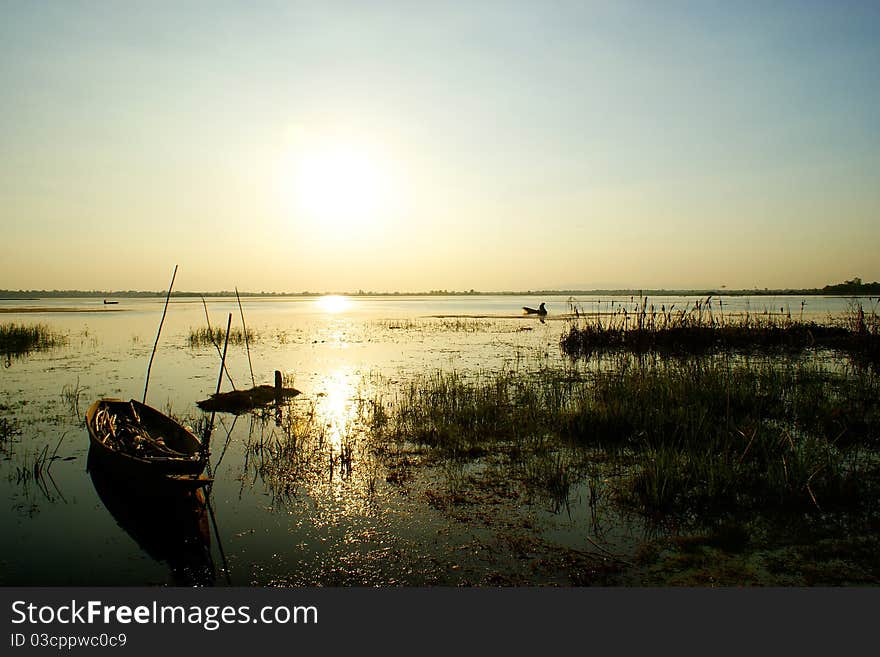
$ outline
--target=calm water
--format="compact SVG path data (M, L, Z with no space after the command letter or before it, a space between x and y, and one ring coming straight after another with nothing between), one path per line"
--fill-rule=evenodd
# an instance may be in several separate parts
M142 398L145 372L164 304L162 299L121 299L119 305L105 306L100 298L0 302L0 322L40 322L68 336L65 346L9 360L0 371L0 415L21 431L0 445L0 487L4 501L0 539L0 584L227 584L240 585L447 584L522 580L515 552L504 553L498 532L486 523L457 520L428 502L443 468L424 468L403 488L371 450L356 420L359 402L417 374L439 368L471 372L509 367L530 367L564 360L557 345L570 309L568 297L427 297L243 299L245 319L257 336L250 350L256 383L270 383L277 368L303 393L279 417L219 416L212 443L211 467L215 480L208 507L184 503L162 512L132 502L130 492L108 484L87 468L88 437L80 418L90 402L99 397ZM214 347L190 347L189 330L205 326L205 311L200 299L173 299L153 366L147 402L194 422L201 416L195 404L215 389L220 361ZM624 546L647 530L637 521L618 518L603 530L595 524L597 515L577 488L564 508L539 499L493 506L495 517L539 533L544 544L584 548L589 526L610 544ZM725 297L723 311L784 312L820 319L845 311L849 300L837 297ZM309 455L295 472L273 468L272 451L291 424L307 421L320 428L320 443L302 447ZM244 346L231 346L227 364L237 388L251 387L251 374ZM209 299L208 308L212 327L225 326L227 314L233 313L233 327L242 325L235 299ZM605 312L631 298L576 298L584 312ZM31 467L37 455L57 450L57 459L37 477ZM546 322L522 314L521 305L535 306L545 300L549 313ZM694 298L651 298L654 306L693 303ZM567 580L552 568L534 578L537 583Z

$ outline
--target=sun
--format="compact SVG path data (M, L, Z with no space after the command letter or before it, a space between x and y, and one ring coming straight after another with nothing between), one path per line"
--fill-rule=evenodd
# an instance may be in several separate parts
M319 309L327 313L334 314L342 313L351 307L351 301L348 297L340 295L326 295L318 298L315 303Z
M334 228L354 227L375 222L390 203L390 176L387 164L379 154L365 147L349 143L326 143L313 145L295 154L285 173L284 187L289 200L298 217L330 225Z

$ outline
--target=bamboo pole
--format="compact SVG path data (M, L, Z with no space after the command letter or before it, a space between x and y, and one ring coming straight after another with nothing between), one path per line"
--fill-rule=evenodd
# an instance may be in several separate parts
M225 360L227 352L230 331L231 325L232 313L229 313L226 333L224 342L224 346L221 358L221 368L219 373L217 386L215 394L219 394L222 383L222 379L225 366Z
M227 584L232 584L232 582L228 564L223 547L212 504L211 503L211 494L210 491L206 497L206 504L208 509L219 551L223 564L223 568Z
M205 313L208 330L211 341L215 348L219 356L222 356L219 344L214 339L207 307L205 299L202 294L201 297ZM235 391L236 387L228 371L228 368L223 367L230 384Z
M148 386L152 364L157 348L162 328L167 311L171 293L176 275L178 267L179 266L175 265L171 281L166 298L162 316L156 338L147 369L145 384L143 399L143 403L146 404Z
M245 342L251 377L252 377L252 386L256 387L249 348L249 344L247 332L242 306L237 288L236 286L235 290L242 321L242 326L244 334Z
M215 395L219 393L221 388L225 366L225 360L227 352L232 316L230 312L228 316L227 328L221 360L221 365ZM211 434L212 434L216 411L212 411L211 417L203 442L202 448L204 452L208 451Z

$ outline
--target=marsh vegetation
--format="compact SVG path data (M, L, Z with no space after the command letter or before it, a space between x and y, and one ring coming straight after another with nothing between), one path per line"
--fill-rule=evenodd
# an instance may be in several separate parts
M303 394L259 404L216 413L210 444L211 497L233 582L288 585L383 584L507 585L800 584L880 584L880 516L871 504L880 492L880 384L872 351L878 323L871 303L823 322L788 312L734 313L710 300L691 300L683 314L671 303L652 310L649 302L602 301L604 311L543 324L507 314L484 320L482 307L458 318L382 315L295 320L291 310L257 317L260 330L249 354L242 334L238 351L227 354L227 366L239 381L253 370L259 380L277 368ZM36 358L8 371L0 403L0 458L16 521L80 514L90 526L101 526L100 507L80 485L85 445L80 417L85 399L141 392L143 347L129 339L132 324L126 324L124 339L84 342L47 369ZM212 419L197 404L215 390L223 333L190 329L205 321L195 303L159 355L154 402L205 435ZM130 571L131 543L121 540L115 548L122 579L138 583L149 566ZM593 330L584 350L564 348L571 330ZM14 552L15 563L29 563L30 548ZM550 305L558 320L564 299Z
M880 356L880 317L875 304L866 311L860 303L854 303L842 317L829 318L824 322L803 319L803 301L799 312L793 315L791 308L781 307L774 311L725 313L723 299L705 298L677 308L676 304L656 306L645 297L636 302L618 304L606 313L586 313L572 305L573 319L560 341L562 351L573 357L583 357L599 351L619 350L673 354L698 354L723 351L792 353L808 350L829 349L847 353L861 360L877 361Z
M519 373L507 371L468 378L454 372L437 372L409 382L390 402L376 400L384 409L373 414L373 428L382 438L423 445L451 459L474 458L501 451L518 460L576 451L581 461L569 460L569 467L584 469L601 451L604 464L613 463L627 473L615 483L615 497L647 513L778 507L820 508L857 503L877 484L878 465L873 456L880 438L880 400L877 377L866 370L835 370L810 362L731 361L724 359L673 361L620 358L617 368L592 371L558 369Z
M197 328L190 328L188 333L187 340L188 345L192 348L223 345L226 338L226 330L219 327L201 327ZM251 329L243 330L238 327L230 328L229 335L229 345L244 345L246 342L251 344L258 341L258 336L256 332Z
M65 336L44 324L22 324L10 322L0 324L0 353L7 361L14 357L21 357L35 351L46 350L64 344Z

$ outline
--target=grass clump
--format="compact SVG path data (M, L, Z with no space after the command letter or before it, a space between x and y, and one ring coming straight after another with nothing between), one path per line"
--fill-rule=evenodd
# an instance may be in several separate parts
M19 357L27 355L32 352L44 350L59 346L65 342L64 336L44 324L30 324L4 323L0 325L0 352L8 360L14 357Z
M547 370L536 373L503 372L468 378L453 372L438 372L412 381L402 389L378 428L389 438L424 445L446 457L468 460L503 450L526 463L526 480L543 471L547 489L567 490L598 455L627 474L616 479L616 499L646 513L778 507L818 508L859 504L869 490L878 489L877 441L880 434L880 387L875 376L864 371L833 371L812 363L790 362L778 363L717 359L670 361L581 374L566 370ZM581 456L580 462L569 456L561 468L560 449Z
M22 433L21 426L19 422L14 418L9 418L4 416L0 416L0 455L10 455L12 444L18 440Z
M478 375L473 379L456 372L437 371L414 379L402 388L393 405L394 411L385 418L385 428L394 438L434 448L450 456L465 458L479 456L505 443L519 443L534 438L538 432L540 419L530 409L537 391L511 372Z
M875 309L865 310L861 304L854 304L843 318L825 324L792 317L791 311L731 314L724 315L723 300L710 297L682 307L660 305L659 310L645 298L631 308L621 304L611 313L590 315L573 308L575 319L560 340L561 349L571 357L583 357L599 351L622 350L633 352L694 353L729 351L773 351L792 352L821 348L844 351L862 359L875 362L880 358L880 319Z
M188 343L191 348L199 348L211 345L218 346L224 344L226 336L226 329L218 328L201 327L199 328L190 328L187 339ZM231 328L229 334L229 343L235 345L241 345L254 342L258 339L256 333L251 329L244 331L240 328Z

